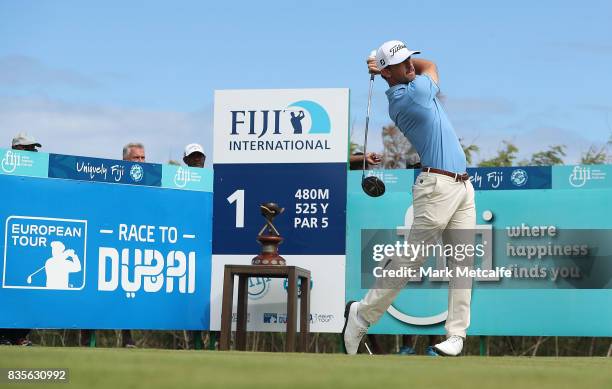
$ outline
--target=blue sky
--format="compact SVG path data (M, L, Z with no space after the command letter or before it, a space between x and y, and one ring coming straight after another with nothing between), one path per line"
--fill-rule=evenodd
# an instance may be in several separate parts
M612 22L612 1L526 1L502 2L482 1L370 2L348 1L231 1L225 2L171 1L0 1L0 132L7 146L15 132L27 131L41 140L43 151L119 158L122 144L135 140L145 142L149 161L164 162L170 158L179 159L183 145L196 141L203 144L209 157L212 153L212 110L214 89L344 87L351 89L351 120L354 124L353 142L361 143L368 84L365 61L368 52L386 40L400 39L438 64L446 107L460 137L481 146L480 159L492 156L502 140L512 140L525 156L554 144L568 145L568 162L573 162L591 145L602 145L612 134ZM371 149L382 150L380 128L388 122L384 81L377 79L373 102Z

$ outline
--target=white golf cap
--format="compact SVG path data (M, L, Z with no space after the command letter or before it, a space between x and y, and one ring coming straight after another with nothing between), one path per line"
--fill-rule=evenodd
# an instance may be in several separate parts
M12 146L28 146L33 145L38 147L42 147L40 143L38 143L34 137L23 132L21 132L15 136L12 140Z
M376 61L378 69L381 70L387 66L401 63L414 54L419 54L420 51L410 51L403 42L398 40L392 40L384 43L379 47L376 53Z
M201 145L196 143L191 143L193 144L188 144L185 148L184 155L185 157L190 155L195 152L199 152L204 155L204 151L202 146Z

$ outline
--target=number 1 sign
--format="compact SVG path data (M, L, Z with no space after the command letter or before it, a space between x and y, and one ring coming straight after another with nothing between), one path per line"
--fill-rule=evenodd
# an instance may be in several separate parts
M348 89L306 89L301 90L267 90L215 91L214 139L215 171L212 290L211 295L211 330L219 329L220 304L223 266L230 263L248 264L261 248L256 240L262 221L258 205L268 202L274 202L285 208L285 212L275 219L275 225L285 240L279 247L280 254L291 264L312 270L311 331L340 332L342 325L342 312L344 303L346 218L346 178L348 139ZM255 280L249 284L249 326L250 330L273 331L284 330L286 290L283 280ZM318 316L327 318L319 321Z

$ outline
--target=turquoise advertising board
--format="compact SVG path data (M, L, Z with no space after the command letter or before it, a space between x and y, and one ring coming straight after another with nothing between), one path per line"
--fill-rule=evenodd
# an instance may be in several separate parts
M471 323L468 333L475 335L507 335L612 336L612 291L610 281L612 214L612 165L592 166L481 168L469 170L476 192L477 229L496 241L487 266L522 266L529 269L546 267L549 272L543 283L531 279L476 280L474 284ZM362 234L367 230L405 231L411 223L412 185L415 179L414 170L371 171L385 181L388 193L378 198L367 197L360 188L361 172L349 172L347 216L347 300L360 299L369 287L363 281L362 257L367 258L367 254L362 254ZM442 334L447 301L447 283L442 280L427 280L429 287L417 282L408 284L381 320L371 328L371 333L398 334ZM513 251L520 239L511 237L513 232L534 227L556 230L558 237L538 238L541 246L549 250L559 238L579 252L582 244L597 252L594 261L572 257L567 259L581 276L590 276L590 283L575 283L571 274L551 274L564 267L562 260L546 253L540 259ZM436 258L429 258L426 266L436 266ZM477 268L484 265L482 258L476 262Z
M35 177L42 177L46 178L48 174L49 154L43 153L39 153L8 149L0 149L0 155L1 159L0 166L0 174L11 175Z

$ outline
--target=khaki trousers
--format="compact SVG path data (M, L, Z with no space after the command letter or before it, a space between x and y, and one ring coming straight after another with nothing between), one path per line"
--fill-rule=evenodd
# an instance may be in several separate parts
M474 191L471 181L457 182L452 178L441 174L421 172L413 186L413 202L414 220L407 240L409 244L463 244L474 244L475 214ZM465 338L470 322L470 311L472 279L451 277L449 283L448 306L448 315L445 326L447 336L457 335ZM408 278L398 278L391 280L378 279L373 287L360 302L359 315L371 324L377 322L408 282ZM420 268L428 257L424 256L412 258L392 256L386 260L385 269ZM466 256L460 260L453 257L447 257L447 268L454 271L459 266L473 267L473 256Z

